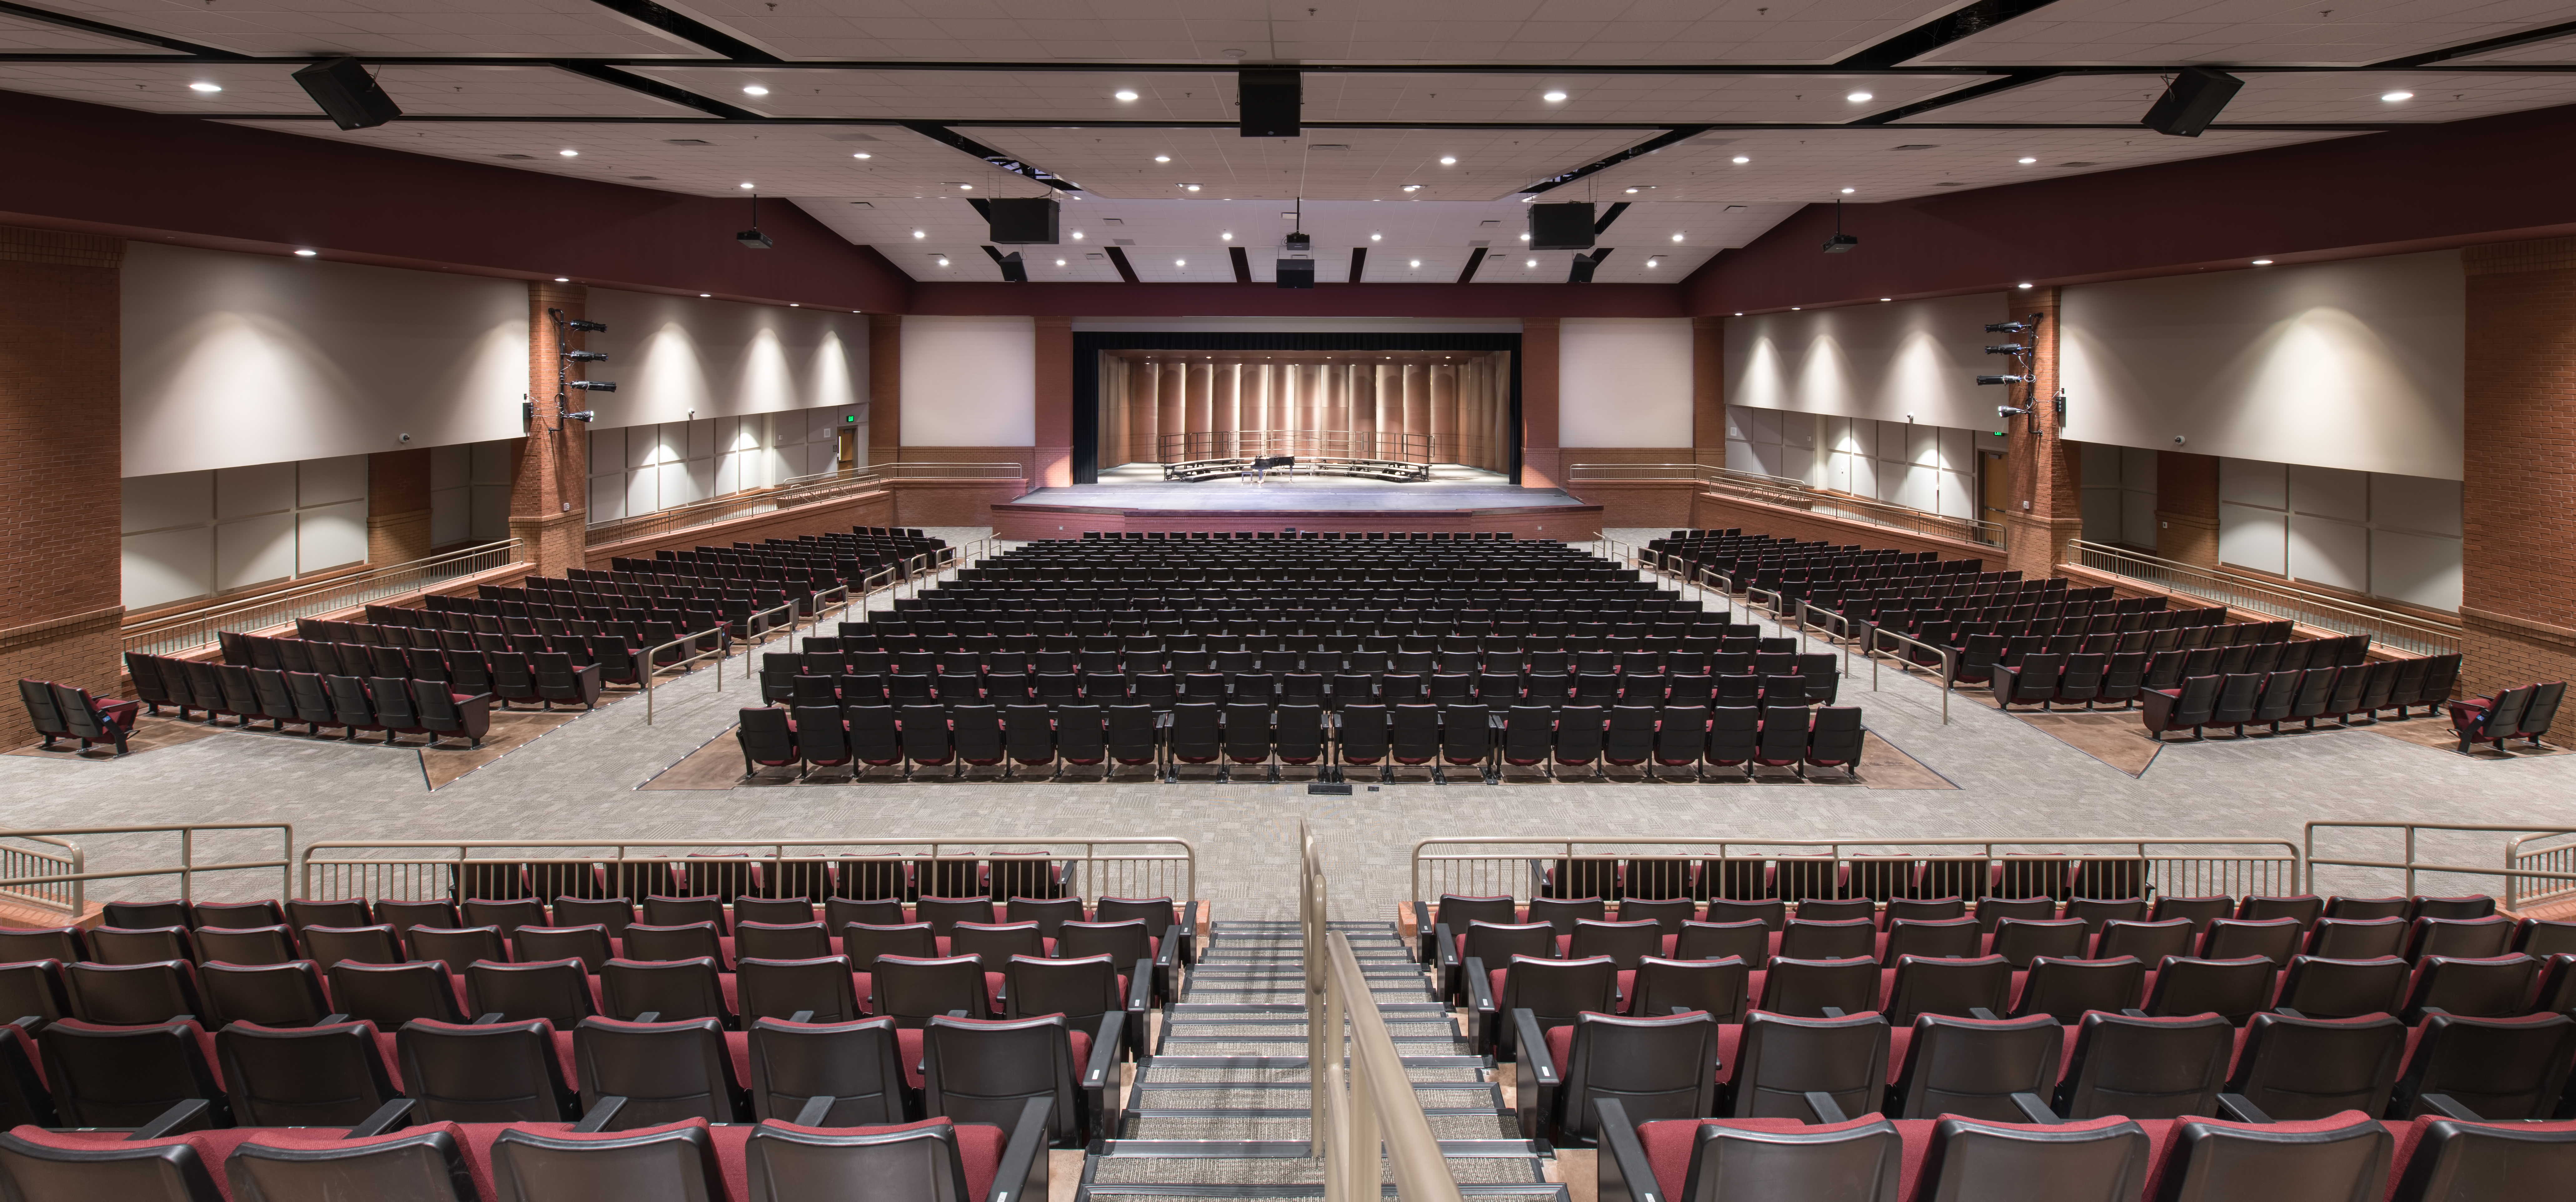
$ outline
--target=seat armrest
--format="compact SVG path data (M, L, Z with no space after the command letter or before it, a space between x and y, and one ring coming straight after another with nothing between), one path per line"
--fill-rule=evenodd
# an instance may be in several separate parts
M2217 1098L2221 1116L2237 1122L2264 1124L2276 1121L2242 1094L2223 1092Z
M207 1099L187 1099L173 1104L148 1123L131 1131L126 1142L141 1142L164 1138L187 1131L212 1127L211 1104Z
M1048 1136L1053 1099L1041 1097L1027 1100L1017 1121L1013 1126L997 1166L989 1198L980 1202L1012 1202L1015 1193L1024 1201L1044 1202L1049 1192L1049 1174Z
M357 1139L375 1136L408 1125L417 1101L408 1097L395 1097L382 1105L349 1131L344 1138Z
M1120 1093L1118 1075L1119 1057L1126 1016L1124 1010L1105 1013L1094 1036L1088 1065L1080 1066L1081 1076L1079 1085L1088 1099L1093 1119L1093 1131L1087 1134L1086 1141L1112 1138L1117 1130L1117 1105Z
M2045 1101L2036 1094L2025 1091L2012 1093L2011 1099L2031 1123L2047 1125L2063 1124L2065 1120L2054 1112Z
M1135 1021L1141 1022L1143 1013L1150 1008L1154 992L1155 967L1153 962L1139 959L1131 968L1129 988L1125 1008Z
M40 1015L31 1014L21 1016L7 1024L18 1028L32 1038L47 1024Z
M1415 957L1418 963L1429 964L1434 962L1430 942L1436 933L1430 919L1430 910L1428 904L1418 901L1410 902L1415 920L1417 949Z
M573 1129L575 1133L597 1133L606 1130L608 1124L614 1121L627 1099L621 1095L603 1095L595 1106L585 1113Z
M1803 1096L1820 1124L1834 1124L1847 1121L1847 1116L1830 1093L1822 1091L1804 1091Z
M2120 1011L2125 1017L2138 1018L2144 1018L2149 1017L2143 1009L2135 1007L2126 1007Z
M1597 1196L1598 1202L1670 1202L1659 1197L1660 1189L1636 1131L1621 1103L1613 1098L1601 1098L1595 1104L1600 1119Z
M1469 957L1465 961L1460 975L1464 981L1462 990L1473 1020L1468 1034L1478 1052L1491 1053L1497 1040L1500 1017L1490 984L1489 973L1480 957Z
M827 1122L830 1111L837 1100L833 1095L816 1095L807 1099L794 1121L796 1125L810 1127L821 1127Z
M1523 1085L1531 1081L1543 1086L1555 1086L1561 1084L1558 1067L1554 1065L1546 1044L1545 1033L1539 1025L1533 1010L1526 1008L1516 1008L1511 1012L1518 1042L1518 1079L1524 1077Z
M1997 1021L1997 1017L1991 1009L1981 1007L1970 1007L1970 1017L1982 1021Z
M2444 1093L2426 1093L2416 1098L2420 1107L2431 1114L2460 1121L2477 1122L2490 1121Z
M2273 1013L2286 1017L2296 1019L2305 1019L2305 1015L2296 1009L2288 1007L2275 1007Z

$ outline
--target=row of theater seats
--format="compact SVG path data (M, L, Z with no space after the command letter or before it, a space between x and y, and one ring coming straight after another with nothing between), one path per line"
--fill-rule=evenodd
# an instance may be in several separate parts
M1601 1202L1642 1202L1650 1198L1771 1197L1778 1183L1797 1183L1801 1202L1981 1202L1988 1199L2098 1199L2108 1202L2479 1202L2533 1195L2528 1183L2562 1180L2576 1171L2576 1123L2488 1124L2433 1117L2386 1124L2354 1111L2307 1123L2253 1125L2218 1119L2134 1120L2123 1118L2045 1125L1952 1118L1913 1121L1867 1118L1814 1127L1783 1119L1633 1121L1619 1099L1599 1101L1606 1127L1596 1187Z
M1123 676L1267 673L1279 679L1297 675L1524 677L1764 676L1812 670L1815 659L1796 655L1794 638L1761 638L1752 624L1728 624L1726 612L1714 611L1708 624L1664 623L1684 630L1712 628L1735 632L1712 639L1685 635L1614 638L1607 641L1635 644L1627 650L1530 649L1522 638L1456 636L1397 639L1368 636L1272 636L1273 646L1208 650L1206 639L1184 636L1185 646L1167 645L1157 636L1089 636L1070 649L1027 649L1024 637L1016 647L999 636L969 636L991 645L944 651L887 651L860 649L869 639L856 635L809 637L802 653L764 652L763 672L833 676L1043 676L1075 674ZM842 623L840 629L883 627L888 623ZM1715 650L1727 642L1743 642L1744 650Z
M1848 627L1904 634L1924 642L1957 646L1978 636L2086 640L2088 650L2190 650L2287 639L2287 623L2227 623L2225 607L2169 610L2162 607L2162 598L2112 598L2106 588L2070 590L2062 603L2055 592L2041 592L2043 600L1926 589L1919 595L1887 596L1841 601L1838 608L1809 603L1810 613L1822 609L1842 617Z
M637 1202L665 1199L717 1202L820 1202L878 1196L988 1202L1048 1194L1045 1130L1055 1106L1032 1099L1009 1130L995 1123L948 1121L832 1127L775 1119L752 1125L713 1125L698 1119L613 1132L573 1123L430 1122L386 1131L371 1123L348 1128L240 1129L180 1134L48 1131L28 1126L0 1135L0 1187L24 1202L254 1202Z
M1833 703L1841 677L1834 655L1782 653L1770 673L1664 675L1656 673L1518 674L1506 671L1430 675L1291 672L1281 675L1266 670L1121 673L1113 669L1041 673L1033 679L1013 669L980 673L965 665L938 674L813 673L802 669L838 667L829 656L766 653L762 675L763 700L797 705L1020 704L1118 704L1131 700L1165 712L1182 703L1306 704L1337 710L1351 705L1452 704L1472 699L1492 706L1639 705L1740 705L1767 708Z
M2548 733L2566 689L2565 682L2549 682L2504 689L2494 696L2449 702L2450 717L2459 739L2459 750L2465 754L2473 744L2484 742L2501 751L2509 739L2521 738L2536 747L2541 745L2541 736Z
M2087 709L2115 700L2125 707L2142 700L2155 715L2210 715L2198 723L2151 717L2148 726L2157 731L2189 726L2250 724L2305 720L2311 729L2318 718L2348 721L2394 707L2401 719L2418 703L2431 712L2450 691L2461 659L2457 653L2349 666L2309 666L2308 647L2327 648L2331 640L2262 645L2257 651L2288 650L2287 656L2252 656L2249 671L2229 672L2215 650L2068 654L2030 652L2014 662L1992 663L1984 669L2001 708L2082 704ZM2241 664L2248 662L2238 647L2227 657ZM2189 699L2183 708L2172 704L2177 697ZM2193 683L2224 680L2224 686Z
M2147 691L2142 717L2150 734L2161 740L2166 732L2189 729L2198 740L2209 726L2228 726L2241 737L2245 726L2268 723L2276 734L2283 721L2304 720L2310 729L2320 717L2350 724L2364 718L2375 722L2379 711L2394 705L2402 718L2413 703L2425 704L2428 714L2448 698L2460 656L2456 653L2435 657L2373 663L2365 666L2237 675L2188 677L2171 686ZM2560 683L2524 687L2515 701L2512 721L2494 738L2526 737L2535 742L2548 728L2565 686ZM2477 699L2474 710L2453 705L2464 734L2472 727L2484 728L2488 699Z
M101 743L112 745L116 754L124 754L142 703L96 698L77 686L46 680L21 679L18 683L22 702L32 728L42 737L42 747L50 750L58 738L75 740L83 752Z

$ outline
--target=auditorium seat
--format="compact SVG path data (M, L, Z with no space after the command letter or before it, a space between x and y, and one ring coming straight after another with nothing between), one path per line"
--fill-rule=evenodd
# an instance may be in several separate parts
M2435 1013L2423 1019L2388 1110L2390 1118L2453 1114L2442 1102L2461 1108L2455 1118L2471 1114L2487 1120L2536 1120L2552 1116L2576 1056L2576 1020L2560 1013L2507 1018L2468 1018Z
M558 1052L558 1039L569 1043L570 1030L560 1034L545 1020L470 1025L425 1019L403 1024L395 1040L405 1094L415 1100L415 1121L472 1123L567 1122L579 1117L579 1097L570 1085L566 1062Z
M2408 1028L2384 1012L2345 1018L2295 1017L2277 1013L2257 1014L2248 1024L2226 1092L2247 1100L2260 1114L2279 1121L2319 1120L2347 1110L2375 1116L2386 1112L2409 1042Z
M2077 1121L2115 1115L2145 1119L2214 1114L2230 1064L2235 1033L2225 1018L2206 1014L2184 1017L2135 1017L2095 1010L2082 1017L2053 1105L2059 1116Z
M185 1019L106 1024L82 1019L65 1019L47 1026L38 1038L44 1055L44 1074L61 1120L74 1127L139 1127L156 1120L177 1103L200 1099L209 1103L204 1124L225 1127L231 1121L227 1098L211 1059L212 1041L196 1021Z
M1898 1065L1889 1103L1890 1118L1925 1119L1951 1115L2005 1122L2027 1121L2029 1115L2013 1097L2023 1093L2036 1100L2049 1098L2056 1088L2064 1032L2058 1021L2045 1015L2007 1020L1926 1013L1910 1021L1910 1038Z
M1828 1123L1881 1109L1886 1091L1890 1036L1885 1017L1873 1012L1837 1018L1805 1018L1757 1010L1743 1024L1736 1062L1731 1066L1722 1064L1720 1113L1737 1118L1783 1118ZM1818 1113L1819 1094L1837 1113Z
M245 1023L230 1024L216 1034L221 1077L234 1118L240 1125L262 1127L357 1127L389 1101L400 1097L381 1053L375 1026L362 1021L281 1029Z

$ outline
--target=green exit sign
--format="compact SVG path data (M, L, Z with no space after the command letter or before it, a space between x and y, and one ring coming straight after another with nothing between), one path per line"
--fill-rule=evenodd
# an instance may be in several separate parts
M844 423L854 424L856 421L856 415L854 414L845 414L844 419Z

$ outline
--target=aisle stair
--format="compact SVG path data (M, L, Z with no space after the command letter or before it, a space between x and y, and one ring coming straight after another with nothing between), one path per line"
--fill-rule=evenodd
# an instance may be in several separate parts
M1219 922L1165 1017L1152 1057L1137 1068L1118 1135L1087 1157L1076 1202L1322 1198L1322 1163L1311 1158L1302 934L1294 922ZM1472 1198L1567 1202L1564 1187L1546 1179L1546 1149L1520 1138L1489 1058L1474 1054L1389 923L1335 923L1350 941L1462 1194Z

